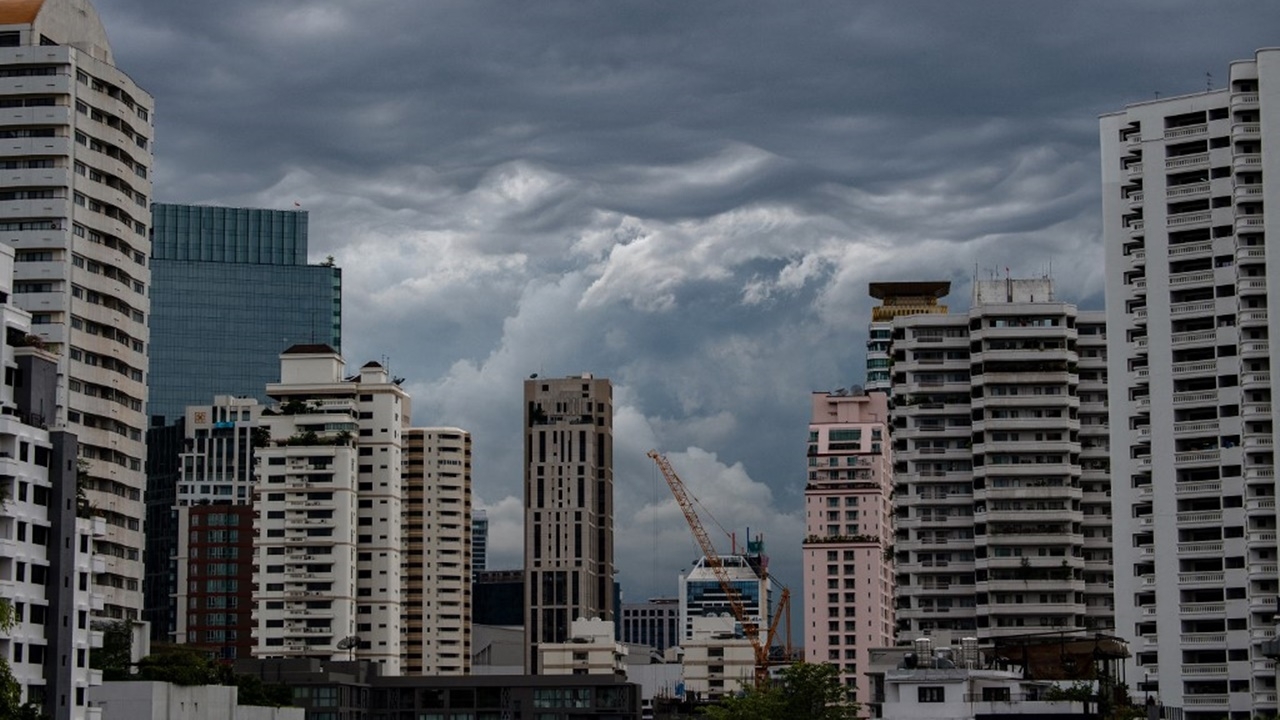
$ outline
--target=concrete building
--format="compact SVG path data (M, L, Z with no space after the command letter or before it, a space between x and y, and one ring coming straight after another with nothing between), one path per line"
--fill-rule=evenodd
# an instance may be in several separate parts
M541 675L613 675L626 678L626 664L628 648L616 640L614 622L598 619L578 618L571 623L570 636L566 642L556 643L543 643L539 646Z
M650 646L660 653L679 644L681 636L680 606L678 598L652 598L643 603L624 603L621 608L622 628L621 637L623 642Z
M1104 382L1098 369L1102 318L1055 299L1050 279L976 281L972 306L966 314L908 316L894 321L894 431L897 516L898 638L935 637L942 645L972 634L982 640L1040 629L1112 628L1104 554L1110 551L1105 510L1106 471L1090 469L1088 498L1084 491L1083 437L1099 442L1105 426L1095 424L1106 406ZM1080 337L1087 326L1091 356L1088 376L1081 372ZM1087 435L1081 430L1086 397L1091 425ZM1086 505L1091 514L1087 529L1095 535L1086 543ZM1086 568L1086 548L1094 562ZM1094 461L1102 451L1092 446Z
M703 700L714 701L754 684L755 652L751 642L742 634L740 626L730 617L698 617L693 620L692 635L682 643L685 692Z
M569 639L571 622L577 618L615 620L615 597L613 547L613 483L612 388L609 380L585 375L556 379L530 378L524 382L525 470L525 618L527 671L539 674L539 643L563 643Z
M184 449L179 456L179 480L175 487L173 535L167 538L172 552L166 563L174 582L167 614L175 618L169 641L199 645L223 660L249 656L252 645L253 526L254 442L263 409L255 399L220 395L210 405L188 406L182 426L185 430Z
M937 302L949 293L951 283L944 281L927 281L923 282L888 282L870 283L870 296L881 301L878 306L873 307L867 342L865 388L869 391L880 391L888 393L892 390L891 372L892 364L890 348L894 318L919 314L947 314L948 307Z
M400 672L403 604L402 581L404 490L401 473L410 415L409 397L378 362L367 363L355 374L347 377L342 357L328 345L296 345L282 353L280 382L269 385L266 391L278 404L261 418L266 431L265 446L257 448L255 496L254 657L345 659L358 657L372 661L393 675Z
M1135 636L1133 677L1148 677L1144 686L1189 720L1274 714L1277 709L1275 671L1260 649L1272 635L1278 583L1276 534L1273 387L1280 359L1268 342L1280 322L1274 253L1265 249L1266 236L1280 227L1280 205L1265 201L1280 169L1280 49L1266 49L1230 66L1227 88L1133 104L1100 120L1112 440L1113 505L1117 523L1114 553L1117 631Z
M234 686L212 685L181 686L170 683L146 681L115 681L91 689L90 697L102 720L305 720L305 710L300 707L271 707L238 705L238 688Z
M771 618L772 598L772 582L767 570L767 559L763 552L763 540L752 541L753 551L746 554L730 554L721 556L721 565L744 610L744 618L756 622L762 630L767 630ZM678 582L678 598L680 639L677 644L692 637L694 620L700 617L733 616L732 605L712 565L703 557L697 560L689 571L680 575ZM768 633L761 631L761 639Z
M488 570L476 573L472 583L472 619L475 624L479 624L521 628L524 620L524 574L522 570Z
M0 244L0 317L5 341L0 352L6 383L0 386L0 595L10 606L14 623L0 639L0 657L7 661L23 702L36 703L52 720L77 720L94 715L86 702L85 689L101 680L100 673L89 669L88 654L102 643L102 633L91 630L89 612L100 607L104 598L90 587L88 578L105 564L92 553L92 537L106 534L105 520L88 518L89 509L77 500L76 437L68 432L48 430L41 409L52 406L58 387L56 374L59 358L31 343L30 314L11 304L14 249Z
M896 580L892 560L894 538L893 469L888 396L880 391L858 394L840 393L813 393L807 452L808 476L805 492L806 534L802 558L804 617L808 619L803 645L807 662L835 664L853 702L867 698L866 663L869 649L893 644L895 629L894 600Z
M402 575L405 588L401 621L407 635L402 650L402 670L404 674L438 675L468 675L471 661L472 576L471 569L471 434L458 428L414 428L407 431L407 449L404 479L404 530L406 539Z
M477 509L473 511L471 523L472 528L471 541L472 554L471 559L471 567L473 576L477 573L487 570L487 552L489 524L486 509Z
M93 583L105 598L95 616L137 619L142 607L143 475L149 299L148 239L153 105L151 97L114 66L110 44L96 11L87 0L33 0L0 6L0 78L0 98L6 105L0 119L11 139L0 152L8 173L0 202L0 239L15 249L14 303L32 314L33 333L59 358L57 398L42 411L48 424L76 434L87 478L84 487L95 514L106 520L107 534L94 538L95 553L103 558L102 571L93 573Z
M150 261L152 305L148 415L153 426L170 424L183 417L187 406L198 405L219 394L252 397L266 404L265 387L277 379L279 353L294 344L326 344L341 352L341 270L329 262L308 265L308 215L306 211L197 206L154 203L151 209L153 236Z

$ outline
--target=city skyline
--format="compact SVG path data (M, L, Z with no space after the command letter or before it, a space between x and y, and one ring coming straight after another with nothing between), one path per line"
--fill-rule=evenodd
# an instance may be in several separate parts
M1030 277L1052 267L1060 296L1090 310L1101 307L1100 197L1096 116L1140 99L1224 86L1227 63L1266 45L1279 10L1262 2L1216 9L1212 16L1168 5L1155 22L1145 10L1100 5L1013 12L995 2L916 13L890 5L649 9L630 5L605 11L552 4L501 15L484 2L465 9L389 7L357 20L338 5L310 4L304 11L183 9L136 0L98 2L121 66L162 102L157 118L156 198L163 201L306 209L312 214L312 262L332 253L345 273L348 357L388 357L427 420L469 427L475 435L477 505L491 512L490 567L516 567L520 556L519 462L508 446L519 431L513 387L533 371L555 376L587 371L614 379L618 401L618 480L619 536L645 535L646 541L618 551L626 599L665 593L698 553L643 451L659 447L727 527L764 532L780 574L798 564L803 480L802 436L808 392L860 382L869 280L948 278L963 299L975 269ZM916 268L917 252L927 250L937 266ZM335 41L362 52L331 53Z

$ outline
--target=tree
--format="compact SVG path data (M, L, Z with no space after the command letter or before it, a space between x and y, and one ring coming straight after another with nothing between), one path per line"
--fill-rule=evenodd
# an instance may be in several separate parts
M0 718L12 718L16 720L40 720L47 717L39 705L29 702L24 704L21 702L22 694L22 687L13 674L6 658L0 655ZM0 598L0 632L8 633L15 626L16 619L13 605L8 598Z
M103 671L103 678L107 681L129 680L131 672L132 648L132 623L128 620L118 620L119 621L94 622L93 629L103 631L103 646L90 653L90 667Z
M779 680L758 688L747 688L741 695L725 698L720 704L706 708L706 715L714 720L850 720L857 718L858 706L846 699L846 690L841 684L836 665L799 662L784 669Z

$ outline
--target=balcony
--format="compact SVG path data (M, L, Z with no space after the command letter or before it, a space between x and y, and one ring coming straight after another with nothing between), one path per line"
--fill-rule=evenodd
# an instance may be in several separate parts
M1203 678L1210 677L1215 678L1220 677L1225 678L1228 673L1228 665L1225 663L1216 663L1212 664L1186 664L1182 665L1182 672L1185 677L1190 677Z
M1175 347L1190 345L1209 343L1213 343L1216 339L1216 330L1202 330L1189 332L1175 333L1171 334L1171 344ZM1212 271L1203 274L1207 274L1212 280Z
M1170 306L1170 314L1173 316L1190 316L1206 314L1213 314L1216 309L1216 303L1212 300L1200 301L1193 302L1175 303Z
M1191 138L1206 135L1208 132L1208 125L1204 123L1193 125L1187 125L1179 127L1166 129L1163 134L1163 138L1166 140Z
M1218 432L1219 424L1215 419L1208 421L1187 421L1174 423L1174 431L1175 435L1206 433L1214 434ZM1175 404L1178 404L1178 395L1175 393ZM1210 392L1209 395L1215 395L1215 393ZM1194 393L1199 396L1202 393Z
M1183 706L1201 708L1208 706L1223 708L1224 712L1229 702L1229 696L1226 694L1192 694L1183 696ZM1186 666L1183 666L1185 671Z
M1166 221L1168 227L1181 227L1183 228L1209 224L1212 219L1212 213L1207 211L1197 212L1181 213L1168 216Z
M1220 646L1225 646L1226 640L1226 633L1185 633L1181 635L1181 643L1184 645L1201 645L1206 644Z
M1175 463L1179 465L1216 464L1220 458L1220 450L1215 449L1200 451L1175 453Z
M1222 521L1222 510L1208 510L1206 511L1197 511L1179 512L1176 517L1178 525L1220 524Z
M1187 170L1202 167L1209 167L1210 157L1209 153L1199 153L1169 158L1165 159L1165 170Z
M1212 283L1214 280L1214 272L1211 270L1198 271L1179 273L1174 273L1169 276L1169 286L1174 287Z
M1167 254L1171 257L1177 256L1181 259L1192 259L1184 256L1195 256L1203 254L1206 255L1212 254L1213 248L1211 240L1207 242L1191 243L1175 245L1170 247Z
M1217 572L1200 572L1178 573L1178 581L1179 585L1210 585L1223 586L1225 577L1223 572L1219 571Z
M1204 602L1202 603L1184 603L1179 606L1179 614L1186 615L1221 614L1226 612L1226 607L1225 603L1217 602Z
M1179 555L1221 555L1224 547L1223 541L1217 541L1191 542L1183 542L1178 544L1178 549Z
M1218 397L1217 391L1195 391L1193 392L1174 392L1172 400L1175 406L1185 405L1210 404L1216 404Z

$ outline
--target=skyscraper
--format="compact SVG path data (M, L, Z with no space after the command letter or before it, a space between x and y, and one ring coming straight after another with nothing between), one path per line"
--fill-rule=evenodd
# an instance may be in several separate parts
M471 524L472 530L472 556L471 569L473 574L487 570L487 557L488 531L489 527L487 513L484 509L478 509L473 512Z
M918 314L947 314L947 306L937 302L950 291L950 283L945 281L927 281L923 282L871 282L869 290L872 297L880 300L881 304L872 309L872 321L869 327L866 358L866 373L864 386L868 390L877 390L888 393L892 389L891 374L892 360L889 352L894 318Z
M105 596L99 616L136 619L142 606L143 474L150 271L147 267L153 99L114 65L110 45L96 10L85 0L35 0L0 4L0 77L9 78L0 89L1 115L9 139L0 152L7 179L0 200L0 238L16 249L14 303L32 313L33 332L60 360L57 400L42 412L49 424L64 427L78 437L86 494L94 513L106 521L106 534L94 537L95 551L104 558L103 567L93 573L94 588Z
M526 629L526 670L535 675L539 672L538 645L543 642L560 643L568 641L572 621L580 618L615 620L613 543L612 392L610 380L584 375L559 379L530 378L524 382L525 468L524 472Z
M1130 676L1185 718L1253 717L1277 712L1275 670L1262 653L1262 643L1273 636L1278 581L1276 535L1273 378L1280 377L1280 353L1271 352L1270 336L1280 336L1280 311L1270 311L1270 299L1280 298L1280 273L1269 267L1276 252L1266 248L1267 235L1280 230L1274 184L1280 173L1280 50L1268 48L1230 66L1228 88L1136 103L1100 119L1101 140L1112 448L1111 459L1116 526L1115 567L1117 627L1136 635Z
M1100 367L1104 339L1102 314L1082 312L1054 298L1051 279L975 281L973 304L966 314L921 314L894 320L893 412L897 517L898 629L900 640L930 635L953 644L970 635L981 639L1043 631L1112 628L1109 580L1110 527L1109 476L1099 458L1106 454L1105 387Z
M402 577L405 588L402 615L406 637L402 649L402 672L407 675L468 675L471 662L472 579L471 562L472 523L471 508L471 435L460 428L412 428L407 431L407 459L403 481L405 494L403 527L406 539Z
M402 465L410 414L409 397L378 362L368 362L354 376L346 376L343 359L333 348L322 345L295 345L280 355L280 381L266 388L277 403L261 420L267 431L255 455L257 481L254 491L254 657L311 657L336 660L359 658L378 663L384 674L400 674L402 647L404 496Z
M803 638L807 662L835 665L850 700L864 703L870 700L867 676L871 649L893 645L895 628L894 603L895 578L892 560L894 538L893 491L893 457L889 427L889 403L885 392L855 393L813 393L807 452L807 483L805 487L805 538L803 549L804 616L810 620Z
M341 352L341 270L330 263L308 266L308 217L307 212L163 204L152 205L153 236L151 261L152 343L150 350L150 397L147 410L154 426L171 423L182 417L187 405L198 405L219 394L255 397L265 403L264 387L278 379L280 353L294 344L325 344Z

